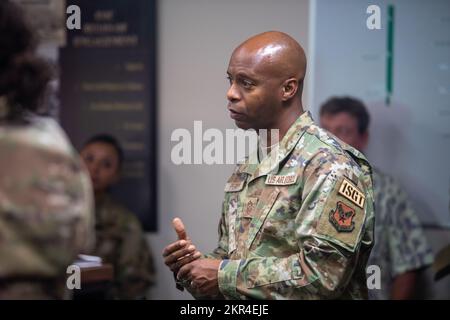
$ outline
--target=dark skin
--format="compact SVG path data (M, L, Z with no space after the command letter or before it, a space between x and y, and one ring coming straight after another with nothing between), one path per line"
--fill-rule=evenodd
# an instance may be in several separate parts
M306 68L306 58L302 49L295 40L282 33L276 32L267 32L249 39L237 48L233 53L227 71L230 87L227 93L228 107L231 117L239 128L256 130L265 129L278 129L280 133L280 139L284 136L288 129L303 111L301 100L302 89Z
M187 235L183 222L178 218L173 219L173 226L176 232L179 240L169 245L164 249L163 254L165 264L169 267L172 272L177 273L182 266L199 258L200 258L201 254L195 247L192 243L190 239Z
M267 32L255 36L247 40L234 50L230 60L227 72L227 76L230 82L230 87L227 93L229 115L239 128L246 130L278 129L280 141L291 126L303 112L301 97L306 68L306 58L303 50L299 44L289 36L280 32ZM179 240L167 246L163 252L165 264L176 274L179 280L186 280L190 284L187 288L191 293L212 298L221 297L218 284L218 271L222 260L201 258L200 254L187 236L184 228L178 228L174 226L179 236ZM272 141L269 133L266 142L268 146L279 141Z
M110 144L102 142L94 142L83 147L80 154L85 164L89 171L96 198L99 198L106 193L108 188L113 185L119 180L120 172L120 168L119 157L115 148Z

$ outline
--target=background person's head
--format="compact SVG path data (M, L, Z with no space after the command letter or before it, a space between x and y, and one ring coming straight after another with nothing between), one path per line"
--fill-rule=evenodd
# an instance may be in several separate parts
M280 124L287 118L295 118L302 112L301 97L306 68L306 56L298 42L288 35L280 32L271 31L256 35L247 40L234 50L230 60L227 72L230 83L230 87L227 93L228 107L231 117L239 128L246 129L267 129L280 128Z
M95 135L86 142L81 151L81 156L90 174L95 194L98 196L104 193L119 180L123 159L123 151L117 139L110 135L106 134L101 134L99 135Z
M322 127L330 132L346 143L362 151L367 147L369 135L368 129L370 121L370 117L366 107L360 100L349 97L332 97L323 104L320 109L320 122Z
M35 56L35 52L37 41L32 29L26 22L24 15L20 7L9 0L2 0L0 3L0 109L0 118L10 120L20 119L25 110L35 112L42 111L43 98L48 84L52 76L49 66L45 61Z

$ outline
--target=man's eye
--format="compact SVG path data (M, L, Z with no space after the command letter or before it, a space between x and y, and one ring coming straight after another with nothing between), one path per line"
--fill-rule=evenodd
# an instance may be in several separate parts
M232 83L232 79L230 75L229 74L226 78L228 79L230 86Z
M104 161L102 164L104 168L108 169L112 167L112 163L109 161Z
M252 87L253 85L253 83L251 81L244 79L241 81L244 88L248 88L247 89Z
M93 162L93 157L90 155L86 155L84 158L85 161L89 163Z

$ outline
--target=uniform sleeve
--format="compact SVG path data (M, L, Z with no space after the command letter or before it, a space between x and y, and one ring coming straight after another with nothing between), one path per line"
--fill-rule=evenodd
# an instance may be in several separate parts
M119 250L119 255L116 267L118 268L116 277L118 284L118 296L124 299L132 299L145 297L146 292L150 285L154 283L155 277L155 271L153 257L149 246L144 236L140 223L134 216L129 216L133 213L128 213L124 220L122 239Z
M304 186L301 192L302 203L294 221L295 239L298 245L298 252L286 256L281 252L279 256L261 256L250 252L248 258L239 260L223 260L219 269L219 287L222 294L228 299L308 299L331 298L337 297L346 287L357 265L360 245L364 230L366 212L373 210L371 199L365 199L362 207L357 206L363 202L355 196L353 200L339 193L344 184L350 184L356 190L354 194L364 196L366 189L360 190L347 177L352 177L352 169L346 158L325 162L319 156L306 168L304 176Z

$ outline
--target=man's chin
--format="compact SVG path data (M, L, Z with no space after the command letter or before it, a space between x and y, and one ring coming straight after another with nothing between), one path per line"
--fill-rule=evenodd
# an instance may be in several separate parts
M240 129L247 130L252 129L252 127L249 123L237 120L234 120L236 126Z

